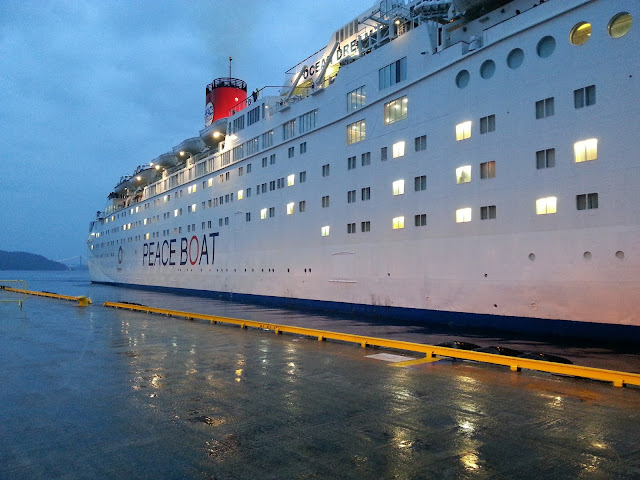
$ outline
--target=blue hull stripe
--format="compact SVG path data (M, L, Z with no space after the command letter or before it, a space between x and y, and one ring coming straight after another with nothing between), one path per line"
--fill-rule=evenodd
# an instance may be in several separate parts
M523 317L432 310L372 305L270 296L167 287L110 282L95 282L91 283L110 285L149 291L161 292L280 307L286 307L307 310L336 312L350 315L357 314L380 319L398 320L415 324L423 324L472 329L479 329L551 337L562 339L578 339L595 340L599 342L608 342L640 344L640 327L636 326Z

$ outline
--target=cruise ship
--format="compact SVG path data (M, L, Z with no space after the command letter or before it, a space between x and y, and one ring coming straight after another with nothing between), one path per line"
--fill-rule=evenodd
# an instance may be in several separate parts
M90 278L94 282L286 306L325 309L442 324L538 334L640 342L640 61L639 1L634 0L384 0L336 29L326 46L285 72L283 87L251 86L236 78L217 78L205 88L204 129L121 179L90 226L88 242Z

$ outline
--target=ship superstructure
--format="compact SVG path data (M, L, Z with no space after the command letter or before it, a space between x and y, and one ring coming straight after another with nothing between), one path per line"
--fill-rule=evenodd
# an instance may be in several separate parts
M91 225L89 242L91 281L126 285L174 289L242 299L376 313L447 323L640 340L640 286L639 141L640 93L637 54L640 38L635 24L640 4L634 0L424 1L383 1L337 30L326 47L286 72L284 88L249 90L242 80L220 77L206 88L205 129L120 181L105 209Z

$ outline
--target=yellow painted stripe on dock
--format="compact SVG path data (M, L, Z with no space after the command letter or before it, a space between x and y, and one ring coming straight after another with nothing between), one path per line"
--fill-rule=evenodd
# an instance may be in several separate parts
M363 347L374 346L404 351L425 353L424 361L436 356L447 357L481 362L510 367L511 371L518 371L526 369L611 382L616 386L633 385L640 386L640 374L602 369L575 365L571 365L472 351L394 340L293 326L260 322L205 314L156 308L147 306L112 302L105 302L102 306L185 318L191 320L196 319L219 323L237 325L243 328L251 327L266 330L270 330L276 333L289 333L313 337L326 340L335 340L359 344Z
M391 366L398 367L405 367L417 365L434 362L441 360L441 358L431 357L425 357L423 358L410 360L399 362L391 363Z
M92 303L91 299L87 297L83 296L71 296L58 294L47 292L29 291L29 290L13 288L12 287L0 286L1 289L11 292L44 297L74 301L78 302L78 306L87 306Z

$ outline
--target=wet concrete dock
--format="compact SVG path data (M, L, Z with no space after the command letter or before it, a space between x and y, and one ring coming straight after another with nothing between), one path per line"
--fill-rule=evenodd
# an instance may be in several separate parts
M109 478L322 479L533 478L640 478L640 389L615 388L608 384L530 372L517 373L499 367L449 360L402 368L369 356L389 352L305 338L94 307L83 308L38 298L26 300L22 310L5 304L0 310L0 478ZM164 296L144 295L147 303L177 303ZM115 289L89 291L96 304L96 294L112 297Z

